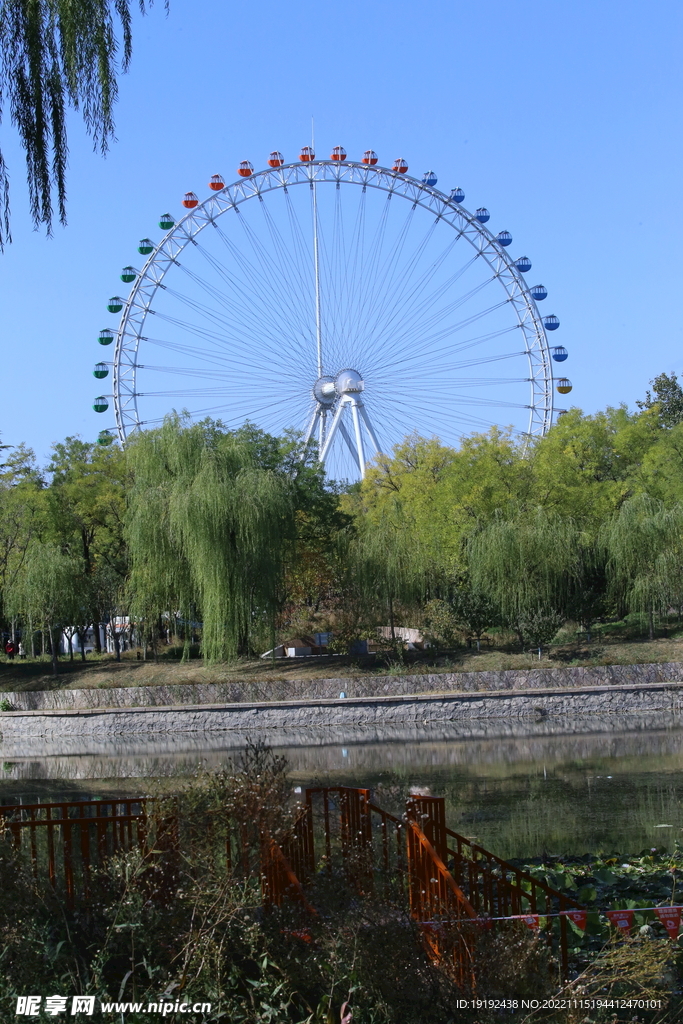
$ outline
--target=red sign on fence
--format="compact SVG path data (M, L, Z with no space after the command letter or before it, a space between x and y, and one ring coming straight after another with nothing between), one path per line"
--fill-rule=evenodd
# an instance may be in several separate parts
M671 939L676 939L678 934L681 920L681 907L658 907L653 908L656 915L664 925Z
M629 934L632 925L634 910L611 910L604 912L612 925L622 931L625 935Z

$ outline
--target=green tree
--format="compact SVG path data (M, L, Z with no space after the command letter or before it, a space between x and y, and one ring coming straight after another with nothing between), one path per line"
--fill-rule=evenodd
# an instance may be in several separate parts
M574 522L551 515L542 508L520 511L510 519L500 515L469 538L467 548L472 584L475 590L485 595L500 612L503 622L515 631L523 644L529 637L533 623L534 638L541 628L540 619L551 612L554 620L567 606L576 574L577 531Z
M670 428L683 421L683 389L677 379L676 373L661 373L650 382L653 392L647 391L645 400L635 402L641 410L657 408L662 427Z
M517 621L523 644L532 649L538 649L540 654L541 648L551 642L565 621L566 616L551 607L540 606L521 615Z
M35 226L44 225L51 232L55 199L60 223L66 222L67 117L69 108L79 111L96 148L105 153L114 135L113 109L117 98L119 73L127 71L132 54L131 4L128 0L5 0L0 7L0 109L8 104L11 122L17 130L26 156L30 209ZM10 239L9 214L9 174L4 158L0 152L0 203L3 212L0 221L0 246ZM139 9L144 14L153 0L138 0Z
M202 618L202 650L210 662L248 652L255 623L272 620L288 547L295 542L295 486L287 469L270 465L259 446L266 436L248 437L238 432L227 432L211 420L191 425L172 415L159 430L137 434L126 450L133 475L127 530L131 559L130 595L133 612L149 623L165 612L179 612L182 619Z
M45 518L43 480L36 467L34 452L21 445L14 449L0 468L0 616L4 617L7 612L5 605L8 592L13 588L22 570L31 543L42 531Z
M586 416L578 409L571 409L552 428L546 436L535 441L528 455L533 474L532 502L559 516L572 518L579 527L594 534L602 522L616 510L626 498L642 488L641 469L648 452L659 443L661 433L656 412L631 413L623 406Z
M414 609L444 582L442 553L434 543L434 535L417 528L413 518L407 514L401 496L394 495L383 503L381 516L369 516L357 519L347 538L347 543L342 558L348 569L347 583L354 587L365 619L377 622L389 622L392 640L396 639L396 611L399 606L404 612Z
M47 471L51 476L51 482L44 492L45 514L43 537L79 563L78 577L82 584L78 617L73 624L82 638L90 623L98 624L109 609L109 597L103 605L101 598L111 590L109 585L104 590L97 581L101 578L114 579L119 590L127 576L127 550L124 537L127 480L125 455L119 447L104 448L72 436L53 446L52 455ZM99 651L99 631L95 628L96 647Z
M683 421L668 429L660 431L657 441L645 454L641 464L640 485L643 491L660 500L669 507L683 502Z
M8 590L8 605L11 612L48 631L52 655L53 674L57 674L61 630L77 621L80 593L79 562L52 545L35 540L30 546L20 572Z
M656 614L667 612L672 605L680 607L683 602L683 575L681 571L683 563L683 506L677 505L669 509L661 502L646 494L640 494L628 500L621 508L602 528L601 537L606 549L610 589L616 601L630 611L645 613L648 618L649 639L654 639L654 620Z

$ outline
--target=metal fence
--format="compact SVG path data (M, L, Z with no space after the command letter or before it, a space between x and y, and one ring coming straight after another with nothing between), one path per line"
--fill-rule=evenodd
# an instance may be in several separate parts
M452 956L464 984L471 967L471 949L481 925L498 926L499 919L528 914L543 915L546 940L559 954L563 977L567 972L567 921L561 912L582 907L576 901L446 827L444 798L411 796L401 818L374 804L369 788L310 787L294 827L279 843L255 823L233 822L220 812L208 810L188 826L177 804L142 798L61 802L0 807L0 816L16 848L27 852L35 877L46 877L72 907L78 898L88 898L92 887L92 873L110 857L136 848L155 855L156 893L162 896L171 889L181 858L192 864L196 852L209 857L212 867L259 881L264 905L281 905L284 900L297 900L307 913L316 914L305 889L315 873L340 864L353 885L380 898L391 890L393 900L398 895L421 928L433 956Z

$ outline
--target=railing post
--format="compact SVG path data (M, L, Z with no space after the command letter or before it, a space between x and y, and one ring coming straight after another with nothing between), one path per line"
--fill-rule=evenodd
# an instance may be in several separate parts
M406 802L406 812L409 819L415 822L424 834L444 864L448 863L447 837L445 815L445 798L417 795L411 795Z
M559 901L559 909L561 913L560 919L560 951L561 973L561 981L566 983L568 976L568 957L567 934L567 916L563 913L567 908L567 901L562 894Z

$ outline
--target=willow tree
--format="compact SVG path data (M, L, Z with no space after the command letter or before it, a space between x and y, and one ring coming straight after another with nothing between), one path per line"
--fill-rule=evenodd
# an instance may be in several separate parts
M51 232L54 195L61 223L66 221L67 116L69 108L79 111L96 147L105 152L114 136L113 110L117 97L117 76L128 69L132 55L131 0L6 0L0 6L0 110L8 104L11 121L18 131L26 157L30 209L35 226L42 224ZM2 206L0 245L9 238L9 181L7 167L0 151L0 202ZM139 9L143 14L154 0L138 0Z
M440 556L434 547L433 539L416 528L412 517L406 516L400 497L387 502L380 517L357 517L353 527L347 534L342 560L347 564L349 581L356 593L362 613L367 617L388 619L392 638L395 639L395 617L397 605L405 609L418 604L428 595L442 569Z
M546 618L550 627L556 632L575 587L580 570L577 554L579 549L579 534L573 520L556 517L541 508L520 511L509 519L500 515L469 539L467 547L470 575L473 589L486 596L499 611L503 621L517 632L521 640L527 639L535 646L537 637L545 633L542 619Z
M134 477L129 502L127 533L131 562L130 593L132 613L146 617L178 612L184 620L202 619L202 651L210 662L247 652L254 625L273 618L286 550L294 537L293 483L285 472L260 464L258 447L238 433L225 432L209 421L191 426L175 415L158 430L141 433L128 445L128 460Z
M647 615L649 638L654 639L654 620L656 614L665 614L672 605L680 607L683 602L683 507L678 505L668 508L660 501L642 493L627 500L620 509L602 528L601 537L606 549L608 578L610 591L617 603L631 611Z
M30 546L20 572L8 592L7 603L9 610L24 621L46 630L50 638L53 671L56 675L61 630L72 627L78 622L82 600L82 580L79 562L53 545L34 540Z

